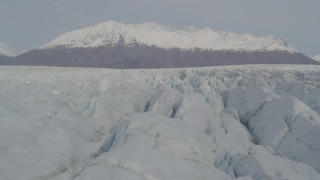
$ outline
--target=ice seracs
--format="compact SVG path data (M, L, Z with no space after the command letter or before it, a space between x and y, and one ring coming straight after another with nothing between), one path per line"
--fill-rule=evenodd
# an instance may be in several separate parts
M259 51L273 51L275 50L293 52L297 52L297 50L295 49L281 38L269 36L270 37L256 37L249 34L237 34L218 31L208 28L199 28L190 26L185 28L176 28L156 23L128 24L124 24L113 21L109 21L107 22L98 24L90 27L69 32L62 35L40 48L40 49L44 49L57 47L78 48L99 47L108 45L115 46L120 45L129 46L136 43L142 45L151 46L155 46L168 49L169 48L192 49L197 48L211 50Z
M98 180L102 179L119 180L125 179L142 180L182 179L187 180L203 179L242 180L280 179L301 180L320 180L320 92L319 88L320 66L258 65L246 66L233 66L198 68L143 70L121 70L107 69L40 67L0 67L0 179L29 180L33 179L74 180Z
M21 50L14 49L8 46L7 44L0 42L0 56L14 57L19 55L23 53L23 51Z

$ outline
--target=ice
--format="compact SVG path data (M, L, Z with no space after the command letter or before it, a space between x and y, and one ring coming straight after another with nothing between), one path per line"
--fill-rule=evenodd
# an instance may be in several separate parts
M311 168L307 167L300 163L296 162L291 162L284 158L275 156L264 148L260 146L252 146L249 150L247 155L239 154L232 156L230 154L226 153L223 158L219 165L223 162L230 166L225 166L224 169L229 175L239 177L244 177L248 176L254 179L313 179L317 179L318 174L313 170ZM287 167L289 166L291 167L287 169L283 169L282 167Z
M0 67L0 179L9 180L48 179L61 180L108 179L112 180L133 179L161 180L168 179L320 179L320 116L320 94L319 87L320 68L316 66L260 65L236 66L178 69L123 70L78 68L32 67Z
M180 100L181 96L180 92L176 90L166 86L163 86L161 87L155 91L153 96L150 100L148 110L151 111L157 112L167 117L172 117L175 115L176 107L176 103Z
M147 113L138 113L132 117L124 135L121 139L117 147L108 153L104 153L91 163L89 168L84 171L77 179L100 179L106 177L105 175L99 175L104 171L96 173L95 167L104 165L105 168L112 170L110 167L117 167L117 171L113 177L109 176L110 179L117 179L118 175L129 173L129 177L134 174L142 179L210 179L213 177L220 179L231 179L226 174L214 167L213 158L207 159L205 153L209 155L212 153L208 147L213 144L211 140L204 133L200 133L196 130L192 130L192 126L180 126L180 119L170 119L164 116L149 112ZM200 143L205 146L201 148Z

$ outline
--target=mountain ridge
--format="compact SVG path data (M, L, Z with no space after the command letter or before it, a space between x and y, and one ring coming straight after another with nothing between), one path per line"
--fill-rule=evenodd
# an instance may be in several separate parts
M9 57L7 58L14 57L15 57L23 53L23 51L21 50L16 49L12 48L8 45L2 42L0 42L0 56Z
M105 68L128 69L133 69L164 68L198 67L212 66L237 65L252 64L320 64L319 62L313 60L301 53L292 53L281 51L255 51L251 52L229 51L212 51L199 49L184 51L178 48L172 49L162 49L157 47L139 46L128 47L120 46L118 47L77 48L70 49L66 48L56 48L36 50L30 51L19 56L11 60L6 63L2 62L2 65L16 65L39 66L75 67L98 67Z
M320 55L318 55L311 58L314 60L320 62Z
M65 33L40 48L41 49L45 49L58 47L73 48L80 48L99 47L107 45L111 45L115 46L120 44L126 46L130 46L136 44L150 46L155 46L168 49L173 48L178 48L186 50L194 49L219 50L255 51L269 51L278 50L292 52L298 52L293 47L281 38L271 36L265 37L256 37L247 33L239 35L231 32L216 31L209 28L202 28L189 26L184 28L177 28L156 23L128 24L128 25L112 21L108 21L92 26Z
M229 33L221 31L217 31L207 28L187 27L180 29L156 23L130 24L126 25L113 21L105 22L97 25L63 34L42 47L35 49L11 59L8 61L1 61L0 65L52 66L65 67L93 67L127 69L154 68L170 68L193 67L215 66L232 65L255 64L320 64L320 63L306 56L295 49L288 43L281 38L269 37L257 38L249 34L238 35L234 33Z

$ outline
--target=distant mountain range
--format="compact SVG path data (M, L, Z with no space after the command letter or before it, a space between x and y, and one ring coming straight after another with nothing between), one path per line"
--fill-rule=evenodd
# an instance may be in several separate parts
M64 34L43 46L39 49L50 49L59 47L70 48L94 48L98 47L111 46L115 47L120 46L130 47L138 45L149 46L153 46L166 49L178 48L184 50L199 49L217 51L224 50L247 51L272 51L276 50L292 52L298 52L282 39L273 37L264 37L258 38L248 34L239 35L232 33L217 31L207 28L185 27L187 28L180 29L155 23L132 24L127 25L112 21L109 22L103 23L87 28L74 31Z
M127 25L113 21L110 21L90 27L66 33L53 40L47 44L37 49L30 51L8 61L1 61L0 64L27 65L55 66L92 67L125 68L163 68L190 67L245 64L320 64L301 53L281 38L273 37L256 37L249 34L237 34L213 30L208 28L204 28L188 27L180 29L155 23L131 24Z
M0 42L0 60L7 60L17 56L23 53L23 51L21 50L16 49L12 48L6 44L2 42Z
M320 55L316 55L318 56L315 56L311 59L315 59L313 60L320 62Z

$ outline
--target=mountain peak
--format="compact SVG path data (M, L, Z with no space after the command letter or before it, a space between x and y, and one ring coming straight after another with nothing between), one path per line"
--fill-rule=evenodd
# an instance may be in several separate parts
M19 55L23 53L23 51L21 50L14 49L7 45L7 44L0 42L0 56L14 57Z
M314 59L316 61L320 62L320 55L318 55L311 58Z
M201 28L189 26L182 28L177 28L152 22L150 24L149 22L140 24L124 24L114 21L108 21L90 27L69 32L62 35L40 48L41 49L45 49L57 47L74 48L80 48L97 47L109 45L114 46L120 45L130 46L134 42L141 45L151 46L155 46L168 49L169 48L192 49L196 48L210 50L224 50L247 51L271 51L276 50L294 52L298 52L296 50L281 38L271 36L267 37L258 37L248 34L237 34L228 32L218 31L208 28Z

